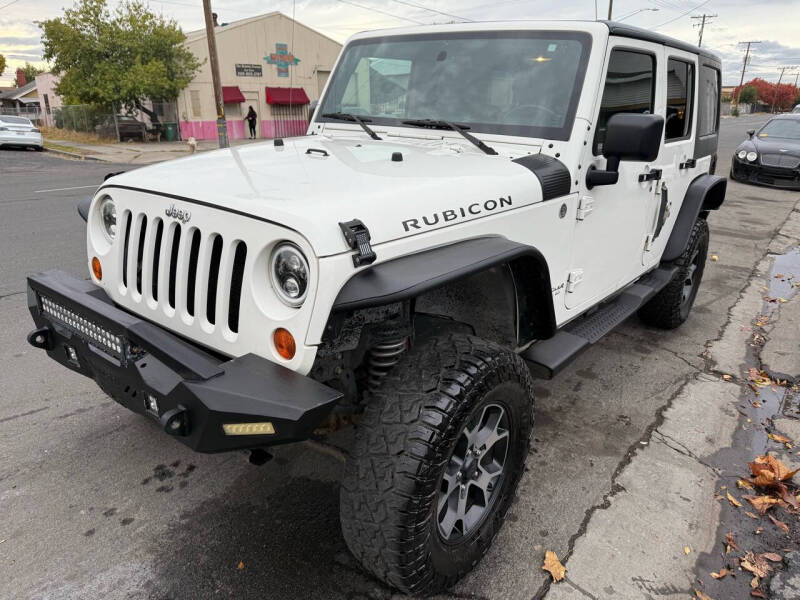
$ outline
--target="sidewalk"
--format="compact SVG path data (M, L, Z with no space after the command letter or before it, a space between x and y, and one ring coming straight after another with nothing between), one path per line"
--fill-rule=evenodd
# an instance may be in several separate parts
M151 164L190 155L190 149L186 141L162 142L115 142L90 144L63 139L51 140L45 138L45 146L47 150L76 158L116 163L141 164ZM216 140L199 140L197 144L197 152L204 152L217 149L219 144ZM269 141L264 139L240 139L231 141L231 146L237 146L260 142Z

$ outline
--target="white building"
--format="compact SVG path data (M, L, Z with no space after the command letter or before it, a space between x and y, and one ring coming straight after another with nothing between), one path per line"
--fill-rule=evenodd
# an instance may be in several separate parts
M229 138L236 139L248 135L244 118L251 105L258 115L257 135L265 138L304 134L306 129L308 104L319 97L341 48L341 44L279 12L267 14L222 25L214 28ZM213 87L208 57L208 48L205 30L187 33L186 47L203 63L194 79L180 94L177 103L182 138L217 139L217 134Z

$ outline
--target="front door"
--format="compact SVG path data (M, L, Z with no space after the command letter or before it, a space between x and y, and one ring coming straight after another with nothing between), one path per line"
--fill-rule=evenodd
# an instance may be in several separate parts
M617 184L584 189L575 230L572 264L565 296L566 307L576 314L598 302L638 277L643 270L641 258L647 232L647 218L652 210L653 191L652 180L640 181L640 175L648 176L650 165L638 162L622 161L619 167L619 176ZM654 113L657 88L657 59L662 51L660 46L629 39L615 41L612 37L606 59L606 75L600 104L597 109L596 124L593 142L587 145L581 163L583 169L592 168L605 169L606 161L602 156L602 149L608 118L617 113Z

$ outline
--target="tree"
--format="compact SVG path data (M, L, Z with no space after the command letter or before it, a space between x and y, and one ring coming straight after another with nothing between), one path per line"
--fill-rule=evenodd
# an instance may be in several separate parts
M35 79L36 75L43 73L45 70L34 65L26 61L23 67L20 67L25 77L26 83L29 83ZM17 80L15 76L13 87L17 87Z
M1 77L6 67L6 60L4 55L0 54L0 75Z
M769 82L761 78L755 78L744 84L741 94L740 102L745 103L745 94L749 88L755 88L755 97L753 101L769 106L776 100L776 108L779 110L787 110L791 108L793 104L793 100L797 94L797 88L792 84L782 84L778 87L777 98L775 97L777 84ZM734 94L739 90L734 90Z
M742 88L739 99L739 103L752 104L756 101L757 91L755 87L751 86L747 86Z
M175 21L153 13L140 0L124 0L113 10L108 8L106 0L78 0L72 8L65 9L64 16L39 23L43 33L44 58L52 62L52 70L62 75L55 91L63 97L66 104L87 104L139 110L146 113L154 122L158 122L158 116L143 105L144 99L174 101L180 92L193 78L200 65L196 58L183 44L185 36Z

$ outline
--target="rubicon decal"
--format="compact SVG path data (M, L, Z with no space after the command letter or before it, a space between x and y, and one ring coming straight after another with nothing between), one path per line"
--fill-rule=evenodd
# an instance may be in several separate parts
M513 205L511 196L506 197L501 197L496 200L492 199L481 202L475 202L468 205L435 213L417 218L406 219L402 221L402 225L405 232L413 230L420 230L426 227L432 227L439 224L472 217Z

